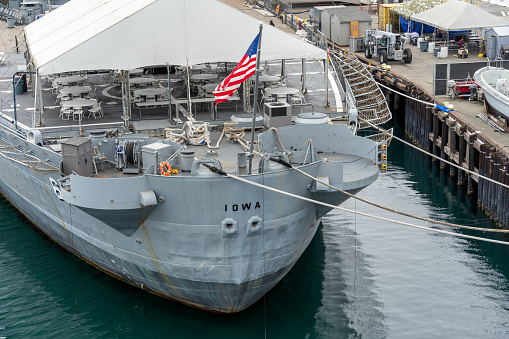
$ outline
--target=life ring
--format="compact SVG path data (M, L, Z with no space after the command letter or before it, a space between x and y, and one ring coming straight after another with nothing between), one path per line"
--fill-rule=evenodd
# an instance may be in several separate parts
M172 169L170 164L166 161L160 163L159 172L160 170L161 175L166 176L170 176L171 172L172 174Z

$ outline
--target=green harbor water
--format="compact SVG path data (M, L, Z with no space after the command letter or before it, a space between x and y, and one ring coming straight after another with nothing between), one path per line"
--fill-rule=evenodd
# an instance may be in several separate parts
M247 310L234 315L216 315L193 309L144 292L119 281L77 259L37 231L6 200L0 200L0 339L27 338L246 338L509 338L509 246L493 244L448 236L355 215L341 211L333 211L327 215L309 247L288 275L261 300ZM495 227L477 207L476 198L467 196L465 187L458 187L438 165L419 153L394 141L389 148L389 173L380 176L379 180L359 194L364 198L414 214L462 224ZM391 214L350 199L343 207L426 226L435 226ZM453 230L457 233L504 239L503 235ZM397 126L396 134L402 135L401 126Z

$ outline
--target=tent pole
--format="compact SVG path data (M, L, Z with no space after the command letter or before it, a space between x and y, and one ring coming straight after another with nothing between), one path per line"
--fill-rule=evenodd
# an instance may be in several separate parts
M44 109L42 93L42 85L41 83L39 74L37 68L36 72L37 84L38 97L39 107L39 111L40 117L38 125L40 126L44 126ZM35 110L34 112L34 121L35 119Z
M281 78L284 79L285 77L286 70L285 69L285 61L286 60L282 59L281 72Z
M119 70L119 72L121 83L122 103L122 107L124 122L124 134L126 133L128 129L127 116L126 102L126 98L125 87L126 89L125 80L125 72Z
M82 126L81 124L82 120L82 116L84 111L82 109L82 114L79 114L79 136L82 137L83 135L82 130Z
M39 97L38 92L38 86L39 78L36 74L35 79L33 95L34 93L34 109L31 115L31 128L35 128L35 116L37 108L37 101Z
M127 101L126 99L127 115L128 120L131 120L131 104L130 77L129 71L126 71L126 75L125 79L126 83L126 95Z
M328 59L324 59L324 68L325 86L325 93L326 97L325 102L325 107L330 107L328 91L328 85L329 87L328 78L328 71L329 67L328 63Z
M167 67L168 85L168 99L169 103L168 108L168 114L171 125L172 123L172 117L171 100L171 94L170 77L170 68L169 63L167 63Z
M305 59L302 59L302 92L303 94L307 94L306 79L306 66Z
M187 73L187 78L188 82L187 91L187 95L188 111L189 109L188 115L189 113L188 118L191 116L192 116L191 97L191 92L190 73L190 66L188 66L186 67Z

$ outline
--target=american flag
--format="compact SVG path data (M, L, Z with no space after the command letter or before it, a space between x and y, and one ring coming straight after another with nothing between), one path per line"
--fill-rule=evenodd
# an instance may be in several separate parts
M244 56L234 69L216 88L213 92L215 99L215 104L227 101L240 86L242 82L254 74L256 66L257 50L260 33L255 38Z

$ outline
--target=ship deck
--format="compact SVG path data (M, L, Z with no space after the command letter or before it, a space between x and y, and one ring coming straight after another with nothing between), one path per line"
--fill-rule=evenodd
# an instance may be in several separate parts
M15 96L17 121L24 126L37 128L46 138L61 137L69 137L77 134L81 128L85 136L93 129L116 130L124 125L122 102L121 85L114 77L114 72L86 73L93 91L105 114L97 119L84 117L82 121L62 119L56 93L52 93L50 79L42 81L43 116L35 106L35 96L31 85L27 86L29 91ZM183 125L188 119L187 115L192 111L192 117L197 121L206 121L219 124L230 119L232 115L252 114L250 110L243 101L242 86L239 90L240 96L238 100L219 104L216 117L212 116L210 102L192 103L190 110L187 104L187 92L184 86L184 74L175 74L173 71L170 75L171 99L171 113L168 106L152 107L137 107L134 103L131 107L130 130L135 133L147 134L153 136L162 136L162 129ZM331 116L342 115L343 108L339 93L329 86L328 93L329 107L325 106L326 97L323 65L318 61L308 60L306 64L306 90L304 96L307 106L293 106L293 114L315 111L325 113ZM3 76L0 80L0 113L14 120L13 74L18 71L17 67L23 70L23 62L19 60L19 54L8 53L7 64L0 67L0 72ZM286 86L302 89L301 75L302 71L302 60L287 60L285 64ZM156 80L155 88L168 89L168 76L166 72L146 68L147 76ZM267 75L281 75L281 62L267 63ZM197 92L191 91L191 101L200 101ZM227 72L219 72L217 82L226 77ZM253 90L248 101L253 102ZM179 103L177 112L175 103ZM257 97L261 102L261 94Z
M30 85L27 92L16 95L16 120L21 126L34 127L41 132L44 140L58 140L78 135L81 128L83 136L103 131L111 135L117 135L125 123L122 107L121 85L115 79L113 72L104 71L86 74L95 95L105 114L97 119L85 117L82 121L62 119L56 93L52 92L49 80L43 82L42 95L44 107L43 117L34 106L34 94ZM187 104L187 92L184 86L185 74L177 74L170 72L171 106L139 108L135 104L131 107L130 132L134 133L163 138L164 128L181 128L186 121L192 120L209 123L211 145L216 145L220 137L223 123L229 121L233 115L244 120L250 120L251 112L248 101L244 101L241 86L239 100L219 104L215 113L210 102L192 103L190 110ZM326 95L323 64L318 61L306 61L306 70L304 98L306 105L292 105L292 114L295 116L301 113L312 112L326 113L331 119L343 115L342 93L334 86L328 85L328 98ZM197 158L212 157L219 159L224 170L229 173L237 173L237 154L246 150L239 144L229 140L225 135L218 149L213 152L206 146L187 145L187 151L194 151ZM344 162L345 180L356 178L354 174L373 163L373 159L330 153L332 154L320 154L321 157ZM1 102L0 111L2 116L15 119L12 77L0 79L0 96ZM302 60L285 60L286 86L302 89ZM142 172L131 174L116 170L112 159L108 159L97 165L97 177L122 177L142 174ZM147 76L156 80L156 88L168 90L168 74L159 70L145 69ZM267 74L281 75L282 62L272 62L265 65ZM253 165L253 174L258 172L257 165L261 157L254 154ZM197 100L197 92L191 92L191 100ZM245 140L250 140L250 130L246 130ZM224 78L228 73L218 73L218 79ZM254 93L250 92L249 103L253 102ZM54 151L59 151L59 147L48 145ZM331 106L326 107L325 103L327 98ZM256 135L263 130L256 128ZM19 57L13 53L10 58ZM11 68L11 76L16 72ZM334 123L344 123L338 120ZM259 95L260 104L263 104Z

